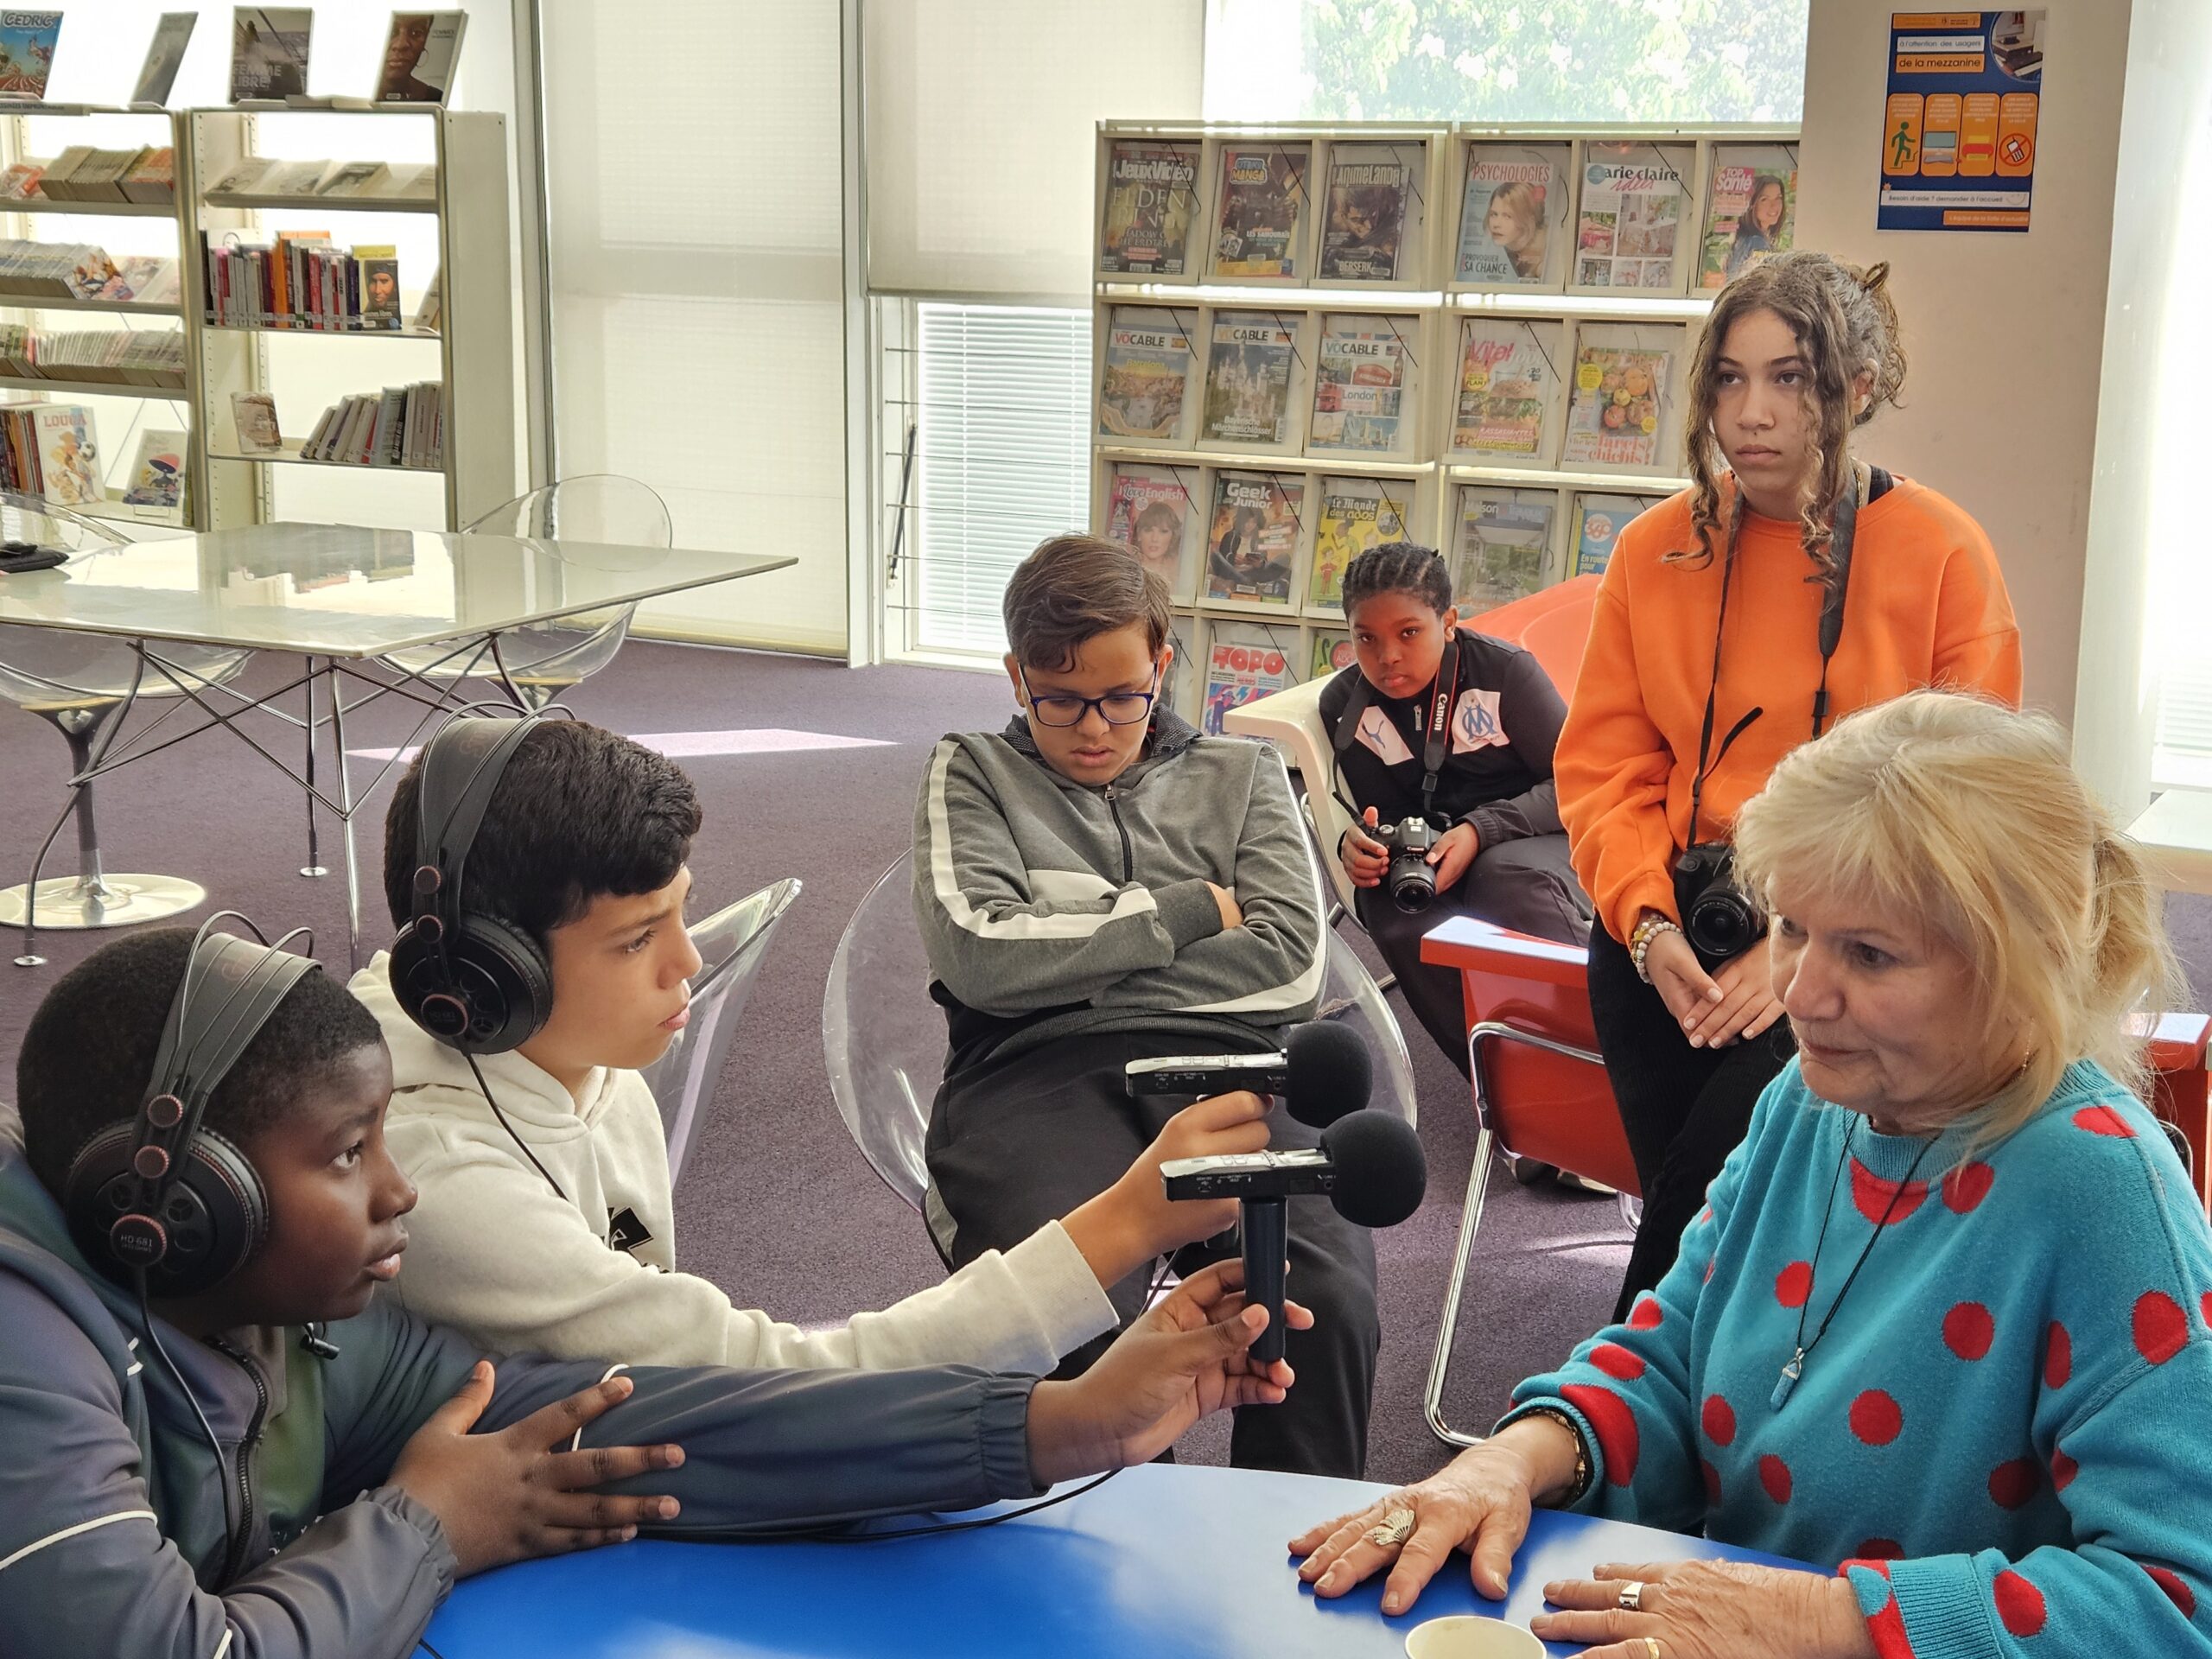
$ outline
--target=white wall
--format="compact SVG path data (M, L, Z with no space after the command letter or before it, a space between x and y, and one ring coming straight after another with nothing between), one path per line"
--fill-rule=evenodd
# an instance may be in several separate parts
M1903 408L1884 413L1863 435L1861 454L1955 499L1985 526L1997 550L2023 630L2027 701L2069 722L2074 715L2106 330L2108 254L2129 41L2130 0L2044 0L2050 10L2031 229L2025 233L1877 232L1875 225L1890 6L1873 0L1812 0L1796 244L1862 264L1888 260L1910 362ZM2139 10L2204 11L2206 0L2143 0ZM2197 210L2161 188L2163 211Z

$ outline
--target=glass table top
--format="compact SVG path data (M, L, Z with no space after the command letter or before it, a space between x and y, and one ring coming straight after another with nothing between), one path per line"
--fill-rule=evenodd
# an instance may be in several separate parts
M695 587L761 574L795 563L791 557L478 534L398 531L305 524L269 524L74 553L66 564L48 570L0 575L0 623L342 658L365 658L406 647L506 632L530 623L628 604Z

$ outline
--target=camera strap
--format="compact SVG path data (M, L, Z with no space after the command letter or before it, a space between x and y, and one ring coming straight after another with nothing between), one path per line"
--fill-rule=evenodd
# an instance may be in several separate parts
M1433 802L1446 754L1453 709L1458 699L1462 656L1462 636L1456 626L1450 632L1435 679L1422 709L1421 755L1424 773L1421 791L1421 817L1433 822ZM1339 714L1332 747L1331 792L1357 824L1363 817L1362 810L1346 799L1342 790L1340 760L1357 738L1359 721L1366 709L1376 702L1372 686L1363 671L1357 676L1344 710Z

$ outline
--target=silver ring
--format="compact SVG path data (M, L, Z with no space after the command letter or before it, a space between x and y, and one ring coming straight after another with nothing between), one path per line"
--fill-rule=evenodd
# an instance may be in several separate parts
M1642 1598L1645 1586L1643 1581L1630 1581L1624 1584L1617 1597L1617 1606L1619 1610L1632 1612L1640 1611Z
M1370 1529L1366 1535L1370 1541L1385 1548L1402 1547L1411 1535L1414 1529L1414 1510L1401 1507L1388 1510L1382 1522Z

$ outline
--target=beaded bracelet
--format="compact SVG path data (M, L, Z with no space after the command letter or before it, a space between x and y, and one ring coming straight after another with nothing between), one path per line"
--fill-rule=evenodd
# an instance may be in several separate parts
M1662 916L1648 916L1637 925L1631 935L1630 951L1632 965L1639 979L1648 984L1651 982L1647 966L1648 951L1653 941L1663 932L1681 933L1681 930L1678 924Z

